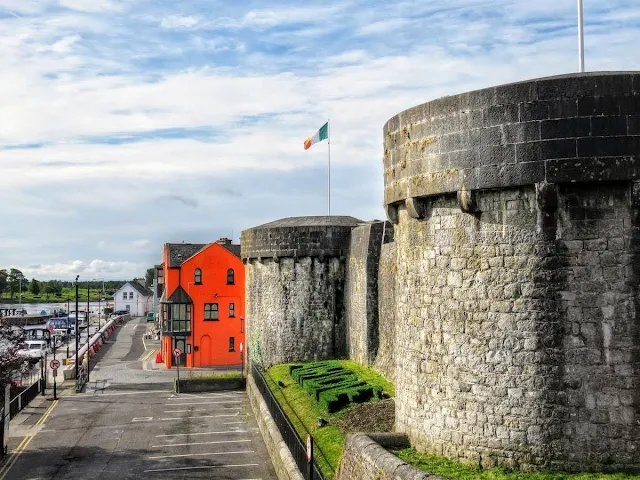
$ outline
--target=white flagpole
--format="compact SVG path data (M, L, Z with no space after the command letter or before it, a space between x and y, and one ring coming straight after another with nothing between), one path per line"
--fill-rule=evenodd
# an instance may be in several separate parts
M584 38L583 15L583 0L577 0L578 14L578 33L579 63L579 72L584 72Z
M330 173L331 167L330 144L330 119L328 119L327 124L328 154L328 215L331 216L331 171Z

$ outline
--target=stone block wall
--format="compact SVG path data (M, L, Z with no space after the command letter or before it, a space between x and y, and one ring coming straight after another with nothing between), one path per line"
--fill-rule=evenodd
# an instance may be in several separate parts
M397 320L396 313L396 277L397 273L396 252L397 254L396 243L392 241L383 245L381 249L377 279L378 301L378 331L379 341L378 352L373 367L391 381L396 382L396 324ZM387 240L391 240L392 236L388 236Z
M378 269L384 231L392 226L383 222L371 222L359 226L353 229L346 266L345 293L345 312L347 332L347 350L349 357L365 365L372 365L378 354L379 337L378 314Z
M640 75L636 73L605 73L558 77L502 86L443 99L402 112L385 125L385 198L389 219L396 224L396 424L417 448L456 458L466 458L487 466L498 464L524 469L601 470L640 470L640 298L639 199L640 151L636 123L640 115Z
M352 229L362 222L352 217L291 217L266 224L242 232L242 258L245 263L246 293L246 316L247 338L251 359L259 361L266 367L279 363L318 360L342 357L346 354L346 326L344 301L345 275L345 265Z

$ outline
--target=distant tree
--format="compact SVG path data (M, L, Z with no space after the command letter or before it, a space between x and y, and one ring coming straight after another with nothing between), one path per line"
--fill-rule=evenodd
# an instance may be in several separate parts
M62 294L63 287L61 282L57 280L54 280L50 282L52 285L52 293L57 296L61 296Z
M11 268L8 276L8 280L10 295L13 300L15 294L20 290L21 284L24 277L23 273L19 269Z
M34 296L38 296L40 293L40 282L38 282L34 277L30 283L30 291Z
M25 373L28 369L28 364L26 360L18 355L17 353L26 338L25 330L21 327L9 325L6 320L0 320L0 386L3 387L11 382L16 373Z
M49 299L50 295L54 293L54 281L46 281L48 282L43 282L43 287L45 295L47 300Z
M153 283L154 278L155 270L154 268L150 268L146 270L145 280L145 284L149 289Z
M7 286L7 283L8 273L6 269L0 269L0 294L2 294L5 290Z

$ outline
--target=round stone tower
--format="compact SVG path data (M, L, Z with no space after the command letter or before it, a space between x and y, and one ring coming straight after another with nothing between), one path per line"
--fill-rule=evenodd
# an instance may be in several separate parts
M640 183L640 73L609 72L554 77L495 87L436 100L405 111L390 119L384 127L385 204L390 221L394 223L397 252L396 306L397 384L397 429L406 432L417 448L456 458L466 458L488 466L499 464L526 469L551 468L565 470L640 470Z
M246 264L246 311L247 337L251 358L266 366L286 362L336 358L345 354L346 336L344 305L345 261L348 253L351 230L361 222L353 217L337 216L319 217L291 217L265 224L242 232L241 243L241 255Z

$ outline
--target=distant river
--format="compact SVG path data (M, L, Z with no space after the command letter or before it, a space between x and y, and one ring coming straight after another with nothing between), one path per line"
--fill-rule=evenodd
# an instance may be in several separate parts
M47 313L53 313L54 310L58 310L62 308L66 310L67 306L66 302L62 303L47 303L31 304L23 303L21 307L25 309L28 314L40 314L43 309ZM89 307L90 311L97 312L99 308L99 304L103 308L114 302L105 302L90 302ZM0 303L0 308L20 308L19 303L8 304L10 303ZM87 307L87 303L79 302L79 311L85 311ZM75 303L73 300L69 305L70 310L75 310Z

